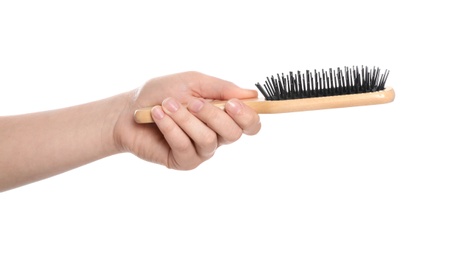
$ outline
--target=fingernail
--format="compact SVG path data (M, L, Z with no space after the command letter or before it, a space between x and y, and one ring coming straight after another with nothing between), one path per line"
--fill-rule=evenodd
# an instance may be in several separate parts
M178 102L172 98L168 98L164 100L162 104L165 109L172 113L177 112L180 106Z
M233 113L233 114L237 114L241 113L242 109L243 109L242 104L242 103L235 99L230 99L226 104L227 107L226 108L227 111Z
M189 110L196 113L200 111L204 105L204 102L202 100L198 99L194 99L189 103L188 108Z
M158 120L163 118L164 116L164 112L160 106L155 106L157 107L152 108L151 112L152 114L152 118L156 119Z

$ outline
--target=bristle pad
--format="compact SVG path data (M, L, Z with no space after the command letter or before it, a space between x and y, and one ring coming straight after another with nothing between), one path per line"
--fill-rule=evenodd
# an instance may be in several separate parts
M281 100L306 98L365 93L384 90L389 71L387 69L382 75L380 69L375 67L369 70L367 66L355 67L354 65L352 68L348 67L317 71L317 70L312 71L308 70L302 73L298 70L297 73L290 72L286 75L283 74L275 76L267 77L264 84L256 83L256 86L263 95L266 100Z

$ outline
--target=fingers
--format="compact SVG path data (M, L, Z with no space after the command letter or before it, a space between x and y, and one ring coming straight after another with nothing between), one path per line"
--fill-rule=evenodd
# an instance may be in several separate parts
M259 117L257 113L237 99L233 99L227 102L224 111L216 107L210 103L202 99L193 98L186 106L182 105L173 98L168 98L163 101L162 106L153 107L152 114L155 122L164 136L171 148L174 159L174 166L177 168L193 168L202 162L210 158L220 145L231 143L239 139L243 133L250 135L256 134L260 130L261 126Z
M218 141L217 134L204 123L188 111L186 107L182 105L173 98L166 98L163 102L161 107L155 107L152 111L152 116L155 116L154 120L170 146L174 157L178 167L185 168L194 168L197 164L210 158L214 153L218 146Z
M186 134L193 142L199 156L204 158L208 158L212 156L216 149L218 144L216 132L210 128L203 122L196 117L191 114L185 106L183 106L174 99L172 98L168 98L163 101L162 105L164 110L177 124ZM199 101L197 102L193 102L192 107L196 109L203 107L203 102L197 99L193 99L193 101Z
M226 113L224 111L205 101L200 99L194 99L188 104L188 108L191 113L203 122L212 130L217 134L218 138L218 145L231 143L239 139L243 132L242 128Z
M167 157L165 165L169 168L176 169L183 169L187 170L195 168L198 164L203 162L199 160L194 147L190 138L186 134L170 117L166 115L161 106L155 106L151 112L154 119L155 123L158 127L163 135L170 148L170 151Z

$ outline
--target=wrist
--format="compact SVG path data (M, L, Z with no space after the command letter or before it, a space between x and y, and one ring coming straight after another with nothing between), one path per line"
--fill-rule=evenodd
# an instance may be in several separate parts
M115 96L111 98L111 104L112 108L108 117L106 121L108 126L106 132L108 137L106 142L108 145L108 149L114 154L121 153L129 151L126 144L126 137L132 133L135 123L133 118L134 110L135 110L134 106L136 98L136 94L137 90L133 90Z
M104 144L104 150L107 155L111 155L121 153L125 151L121 141L121 130L123 122L129 118L133 121L133 113L132 109L133 91L129 91L112 97L105 100L106 102L106 107L103 125L102 126L102 144Z

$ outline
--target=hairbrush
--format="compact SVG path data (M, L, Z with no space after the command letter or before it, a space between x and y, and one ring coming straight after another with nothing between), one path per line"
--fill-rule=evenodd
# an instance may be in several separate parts
M338 108L369 105L382 104L392 102L396 96L393 87L384 87L389 73L388 69L382 73L380 69L375 67L370 69L366 66L358 67L354 66L341 68L324 70L310 70L293 72L278 74L276 76L266 77L265 84L255 83L257 88L263 96L263 98L246 99L242 100L245 104L254 109L257 113L264 114L272 114ZM151 111L152 107L147 107L135 110L134 118L137 123L152 123ZM227 101L215 100L211 102L219 108L223 109Z

